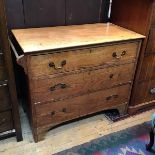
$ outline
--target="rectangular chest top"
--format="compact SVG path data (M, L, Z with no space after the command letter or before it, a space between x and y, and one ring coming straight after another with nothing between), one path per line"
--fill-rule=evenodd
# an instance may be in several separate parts
M102 24L104 23L100 24L90 24L82 25L64 26L52 27L38 28L20 29L16 29L12 30L12 32L17 41L25 54L26 54L39 51L49 50L53 50L69 48L83 46L99 44L122 41L144 38L145 37L141 35L134 32L118 26L111 23Z

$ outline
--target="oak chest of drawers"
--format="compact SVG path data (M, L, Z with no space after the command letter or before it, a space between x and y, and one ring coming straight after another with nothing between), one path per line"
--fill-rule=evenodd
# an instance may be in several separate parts
M31 117L30 117L34 138L36 142L42 139L45 133L52 127L67 121L90 114L109 109L118 109L121 114L125 114L129 99L137 61L140 47L143 36L136 33L109 23L105 24L88 24L86 25L43 28L24 29L12 30L14 44L11 43L12 48L16 56L17 62L23 67L28 78L29 98L31 112L30 113ZM15 43L20 47L21 51L15 49ZM20 55L17 53L21 52Z

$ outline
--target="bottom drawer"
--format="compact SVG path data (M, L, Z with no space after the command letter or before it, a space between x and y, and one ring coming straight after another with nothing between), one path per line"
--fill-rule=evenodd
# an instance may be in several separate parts
M140 82L138 85L136 92L134 96L134 105L136 105L148 102L155 100L155 80L151 80L144 82Z
M36 104L35 107L37 118L37 126L42 126L50 124L56 125L69 120L93 113L108 109L115 107L123 103L127 103L129 98L130 87L129 83L128 85L120 86L118 87L105 90L99 91L85 95L60 101L54 102L50 102L43 104L44 103L38 104Z
M0 133L14 129L13 128L13 124L12 115L11 111L6 111L8 112L4 112L0 113Z
M0 112L5 110L5 111L9 109L11 107L11 103L10 98L8 86L7 84L2 84L4 85L0 85Z

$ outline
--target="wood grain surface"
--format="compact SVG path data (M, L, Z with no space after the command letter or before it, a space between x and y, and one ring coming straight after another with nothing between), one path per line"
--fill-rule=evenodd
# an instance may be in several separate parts
M133 80L133 73L135 64L133 62L132 64L128 64L124 65L124 67L120 66L116 67L104 68L100 69L100 68L93 70L89 70L78 73L75 73L68 75L63 76L63 74L55 77L56 78L50 78L50 76L46 77L42 79L35 79L31 81L32 88L31 92L32 98L32 103L43 102L47 101L65 99L71 97L79 96L88 93L95 91L112 87L118 85L130 82Z
M155 52L155 43L154 45L155 37L155 27L152 27L150 30L148 38L148 41L146 49L146 53L151 53Z
M12 115L11 111L8 111L0 113L0 131L1 133L7 131L14 129L13 128L13 124Z
M113 42L129 40L136 39L144 38L145 37L141 35L123 28L110 23L105 23L107 24L92 24L68 26L51 27L43 28L22 29L16 29L12 30L12 32L22 49L24 53L28 53L36 51L49 50L53 50L67 48L81 46L96 44L106 43Z
M128 102L129 95L128 93L130 89L130 85L125 85L123 86L114 88L96 92L73 98L66 100L55 102L51 102L43 104L39 104L34 107L36 107L37 121L37 127L42 126L50 124L51 124L52 127L52 122L54 125L69 120L93 113L104 110L109 109L112 107L116 107L118 105Z
M150 55L146 55L143 60L142 68L140 74L139 81L145 81L154 80L155 78L155 55L153 54L148 54Z
M0 85L0 112L5 110L9 110L7 109L11 108L11 104L10 95L8 92L8 88L7 84L2 84L4 85Z
M146 80L148 81L140 82L138 84L138 88L139 88L136 93L136 94L133 99L136 106L137 105L146 104L150 103L154 103L155 99L155 92L153 93L150 91L153 89L155 89L155 80Z
M136 42L131 42L116 44L117 45L114 44L107 46L100 47L87 49L80 50L76 50L63 52L50 54L33 56L28 57L27 62L28 67L28 71L31 76L31 78L35 77L37 78L43 76L44 76L66 72L80 70L91 68L99 66L108 66L124 64L128 63L135 62L136 59L139 46L139 42L135 41ZM62 64L65 60L65 64L63 66ZM53 64L53 66L50 65ZM125 52L124 54L122 53Z

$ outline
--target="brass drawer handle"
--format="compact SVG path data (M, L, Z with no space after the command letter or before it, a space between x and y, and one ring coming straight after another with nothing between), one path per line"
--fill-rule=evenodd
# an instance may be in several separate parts
M4 124L6 121L6 120L7 119L3 118L0 123L0 126Z
M114 52L112 56L117 59L121 59L122 57L126 55L126 51L124 51L121 53Z
M118 98L118 95L113 95L106 97L106 99L107 101Z
M51 87L50 86L50 91L56 91L54 90L61 88L59 89L63 89L67 88L67 85L63 83L58 83L60 84L55 85Z
M60 66L55 65L55 63L54 62L50 62L49 65L49 67L54 68L56 70L62 69L65 64L66 66L66 60L63 60L60 64Z

